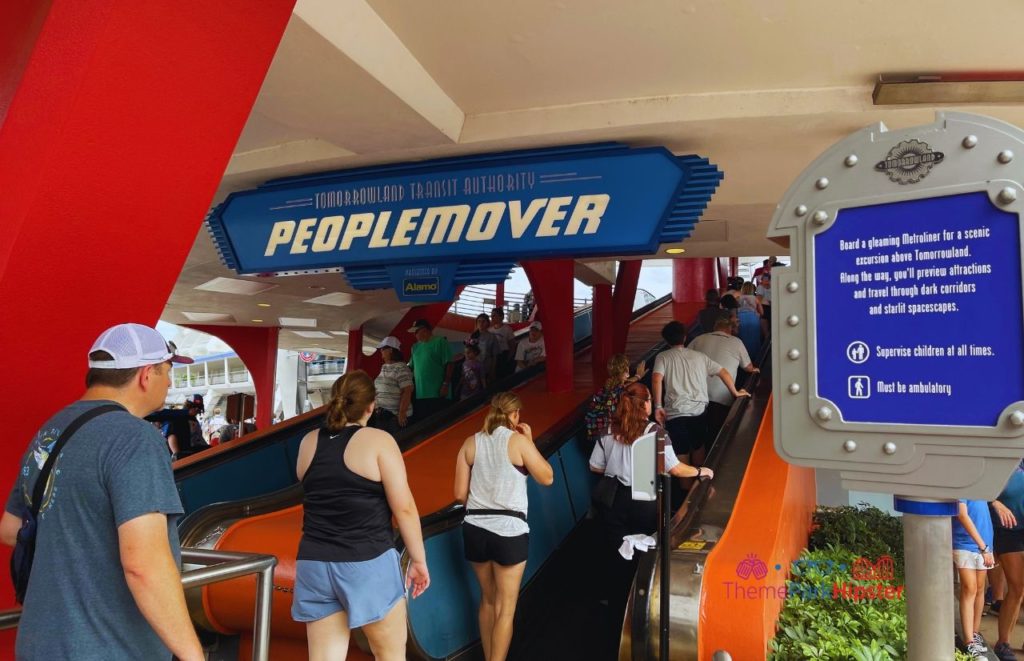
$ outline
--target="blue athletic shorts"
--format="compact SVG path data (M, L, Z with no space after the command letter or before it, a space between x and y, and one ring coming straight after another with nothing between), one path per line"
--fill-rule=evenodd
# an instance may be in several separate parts
M347 611L350 628L356 628L383 619L405 595L404 585L397 550L390 549L374 559L360 562L329 562L310 560L298 560L296 564L296 575L291 616L297 622L317 621L342 610Z

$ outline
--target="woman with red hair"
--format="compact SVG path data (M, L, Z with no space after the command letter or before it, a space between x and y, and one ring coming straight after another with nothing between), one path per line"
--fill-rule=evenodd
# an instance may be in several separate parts
M706 467L695 467L679 462L664 431L657 423L648 421L651 415L651 392L642 383L632 383L623 391L613 416L609 432L597 441L589 461L591 471L616 480L614 497L608 502L595 504L600 524L607 543L606 548L611 551L618 549L626 536L636 534L653 534L657 528L657 501L633 500L631 487L632 469L631 445L640 437L653 432L658 433L658 440L665 449L665 471L677 478L713 478L713 471ZM634 565L617 558L618 569L612 574L620 577L620 582L631 581ZM627 586L615 585L612 592L617 598L623 596Z

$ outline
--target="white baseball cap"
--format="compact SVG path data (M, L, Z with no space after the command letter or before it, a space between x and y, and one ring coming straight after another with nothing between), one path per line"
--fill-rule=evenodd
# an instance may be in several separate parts
M401 344L399 340L394 336L386 336L380 343L376 349L382 349L386 347L389 347L397 350L401 350Z
M169 361L176 363L189 364L194 363L193 359L176 354L172 344L168 343L159 332L149 326L133 323L127 323L114 326L101 333L92 346L89 352L103 351L111 355L112 360L88 360L89 368L110 369L127 369L163 363Z

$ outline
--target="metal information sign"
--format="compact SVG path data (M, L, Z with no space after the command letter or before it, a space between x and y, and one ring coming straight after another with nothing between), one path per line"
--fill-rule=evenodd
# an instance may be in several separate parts
M934 124L890 133L882 124L862 130L829 149L802 174L775 211L769 236L788 238L793 264L773 271L775 447L791 463L840 470L845 488L894 493L909 497L994 499L1024 452L1024 309L1021 279L1021 206L1024 201L1024 131L990 118L959 113L939 114Z

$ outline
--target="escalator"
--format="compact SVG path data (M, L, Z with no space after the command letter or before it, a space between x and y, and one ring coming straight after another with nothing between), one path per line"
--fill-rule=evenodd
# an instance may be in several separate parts
M271 430L242 456L248 467L235 467L230 459L183 465L175 473L189 514L180 525L183 546L270 552L282 558L277 573L273 611L274 659L304 655L304 627L289 620L290 587L294 574L294 553L301 525L301 490L294 479L294 459L300 437L320 424L321 414L308 414L277 431ZM410 651L422 658L451 658L472 649L476 641L476 619L472 591L476 588L462 557L460 528L461 512L450 509L453 460L463 439L480 428L484 399L458 404L409 430L399 439L405 454L409 477L423 520L433 585L423 596L410 603ZM541 432L536 440L555 466L556 484L544 490L531 482L531 548L526 577L534 575L587 512L591 480L580 425L581 408L589 398L590 364L582 351L576 359L577 383L586 382L586 388L555 395L544 393L542 380L536 378L543 367L517 375L528 421ZM251 626L252 581L241 579L189 594L192 615L202 629L230 635L246 632ZM663 299L634 313L634 324L651 327L637 334L650 339L671 316L671 309ZM255 492L216 503L208 492L212 486L231 493ZM271 479L251 468L268 460L277 465L270 467ZM221 478L229 474L244 479L243 486L222 485ZM280 486L283 471L292 483ZM589 332L589 316L580 326ZM581 351L586 343L585 337L576 347Z

